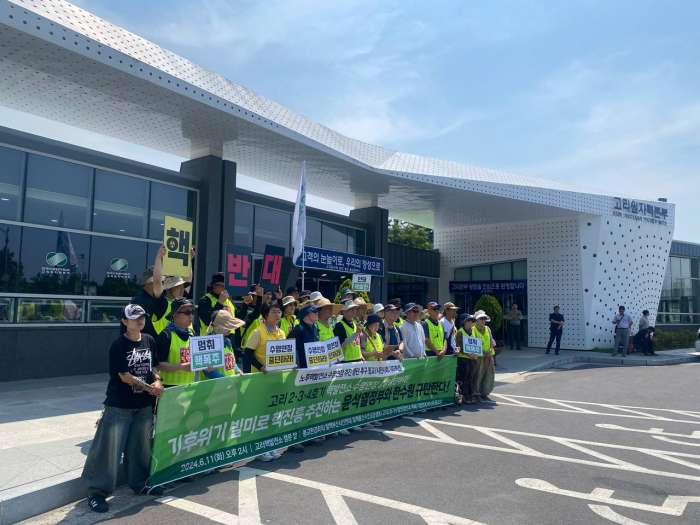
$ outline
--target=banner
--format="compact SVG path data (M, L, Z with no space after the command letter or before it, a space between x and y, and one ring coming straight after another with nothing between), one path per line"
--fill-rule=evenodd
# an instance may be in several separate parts
M462 352L478 356L483 356L483 351L482 342L480 338L468 337L463 337L462 348Z
M224 344L223 335L218 334L195 337L190 337L190 367L192 371L197 371L209 368L220 368L224 367Z
M283 271L284 248L274 246L270 245L266 245L262 263L261 271L259 281L260 285L266 290L277 290L278 287L281 287L281 282Z
M251 275L252 271L252 259L250 247L245 247L228 244L226 245L225 266L225 280L226 288L231 298L241 297L247 293L252 282Z
M301 375L316 374L324 370L291 370L272 373L225 377L167 389L159 400L155 428L149 485L156 486L258 455L262 453L377 420L392 418L404 414L454 403L456 359L449 357L438 360L434 358L336 365L325 370L343 375L321 382L314 381L300 386L295 381ZM386 375L376 375L377 365L385 367ZM351 377L345 377L345 370L350 370Z
M296 356L296 343L295 339L285 339L283 340L273 340L267 341L266 345L265 368L269 371L293 368L297 367Z
M163 275L175 275L185 277L192 275L191 256L193 222L165 215L163 242L166 248L166 251L163 262Z
M360 273L380 277L384 277L384 259L380 258L312 247L306 245L303 251L304 267L307 269L314 269L327 270L351 274ZM302 257L300 257L293 262L298 267L302 267Z

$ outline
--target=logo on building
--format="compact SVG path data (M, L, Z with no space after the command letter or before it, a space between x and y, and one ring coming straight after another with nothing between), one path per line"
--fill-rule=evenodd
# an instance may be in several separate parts
M110 269L115 272L123 272L127 271L129 267L128 260L121 258L113 258L110 263Z
M45 260L48 267L53 268L61 268L65 267L68 261L68 258L66 254L61 252L47 252Z

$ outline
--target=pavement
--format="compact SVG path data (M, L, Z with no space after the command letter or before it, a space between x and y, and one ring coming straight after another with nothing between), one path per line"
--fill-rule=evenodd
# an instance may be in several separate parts
M41 380L0 383L0 513L0 525L11 523L55 509L85 497L79 478L101 408L107 376L99 374ZM387 465L367 478L365 461L358 462L354 451L375 458L380 463L403 453L399 441L389 434L370 435L358 439L356 435L336 440L327 446L315 446L302 455L288 454L275 464L275 474L259 473L260 469L269 469L269 464L251 463L240 469L228 469L186 486L177 485L175 491L187 491L189 504L174 500L164 504L151 501L132 516L134 523L146 521L153 512L154 518L186 523L195 518L179 507L196 508L197 498L190 498L192 490L208 496L201 500L210 502L211 495L232 491L230 484L240 485L242 476L249 495L251 486L292 486L291 494L301 490L317 504L330 501L332 513L365 515L369 504L373 510L359 523L387 521L397 508L406 509L396 502L411 501L410 494L396 488L419 473L426 475L445 460L446 473L457 475L449 457L440 452L438 464L430 464L431 451L441 449L421 438L413 438L426 453L416 450L410 461ZM512 388L526 389L541 382L528 380L545 376L547 381L572 374L583 374L592 381L591 389L598 390L597 378L616 370L657 378L664 375L646 367L650 365L676 364L698 360L691 350L664 352L655 357L629 356L623 360L594 352L561 351L561 355L545 355L543 350L525 349L519 351L506 351L498 356L496 395L504 395ZM500 406L498 412L487 404L476 410L444 409L428 417L471 424L502 424L488 419L493 415L513 412L522 419L524 405L541 404L549 406L547 401L494 398ZM95 520L92 513L74 504L39 519L38 523L49 522L62 511L64 524ZM460 499L463 488L457 479L448 499L443 497L412 510L424 519L440 501L452 509L451 499ZM449 434L464 432L464 428L440 423L429 423L428 435L452 443ZM426 438L425 423L403 419L390 423L389 431L418 430ZM122 492L116 496L115 512L123 501L125 515L120 517L119 522L129 522L135 500ZM539 409L538 415L562 417L561 411L579 414L592 411L586 408L574 410L555 403L549 410ZM381 502L352 493L346 490L357 490L366 495L389 494L389 500ZM589 365L626 365L622 368L576 370ZM561 394L562 399L581 399L581 389ZM329 514L322 513L306 522L328 523ZM342 490L337 487L347 480L364 479ZM456 514L443 522L456 523L453 516L473 515L454 508ZM329 455L338 458L339 464L319 461ZM620 402L626 395L611 394L612 402ZM657 406L659 400L652 395L649 406ZM308 481L308 477L320 480L322 486ZM697 406L690 403L683 404L689 410ZM235 515L240 509L231 508L229 514ZM671 367L663 370L679 370L683 367ZM570 422L561 422L568 431ZM659 387L662 391L669 386L662 383ZM220 506L204 506L219 511ZM235 491L227 496L233 502ZM531 372L549 371L543 375ZM309 492L320 492L312 497ZM547 386L549 398L553 395Z

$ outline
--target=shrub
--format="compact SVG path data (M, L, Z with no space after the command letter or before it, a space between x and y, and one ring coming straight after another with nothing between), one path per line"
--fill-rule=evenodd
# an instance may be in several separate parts
M655 335L656 349L660 350L664 350L682 348L691 348L694 346L698 331L691 329L669 330L657 329Z
M333 302L337 304L340 302L342 290L348 288L352 288L352 279L345 279L341 284L335 297ZM356 292L356 297L360 297L366 301L364 302L371 303L369 296L366 292Z
M503 321L503 312L502 307L496 297L488 294L483 294L475 304L475 311L480 310L484 310L491 319L489 325L493 333L496 334L501 328Z

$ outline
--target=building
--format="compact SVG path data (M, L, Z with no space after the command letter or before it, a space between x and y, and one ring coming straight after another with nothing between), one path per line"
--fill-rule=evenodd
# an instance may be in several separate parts
M152 259L162 236L162 218L168 214L194 220L198 255L194 280L195 294L201 294L209 276L222 268L226 241L251 247L257 261L268 243L289 252L292 203L266 196L265 183L296 189L301 161L306 161L308 192L353 208L347 216L328 210L309 210L307 245L336 251L360 260L364 257L381 258L383 270L372 281L372 299L379 301L398 295L406 300L453 299L468 310L483 291L496 294L506 308L517 301L527 315L526 341L534 347L546 342L550 307L559 303L567 320L564 346L575 350L611 345L612 337L610 317L620 303L636 318L645 307L655 315L663 289L674 224L674 205L649 196L649 201L588 191L562 184L392 151L343 136L65 1L55 0L40 3L0 0L0 101L2 105L190 159L173 172L7 129L0 130L0 262L0 310L4 363L0 380L104 370L106 343L115 335L118 310L138 287L140 274ZM416 250L387 243L388 215L434 228L436 250ZM350 272L318 267L307 272L306 283L330 295ZM675 288L661 307L679 315L697 312L697 296L682 290L676 302ZM48 343L65 358L39 368ZM260 191L243 191L236 182L239 174L257 180ZM686 279L682 262L677 278L671 258L671 282ZM697 265L691 266L690 282L697 285ZM298 282L298 271L292 271L287 282Z

